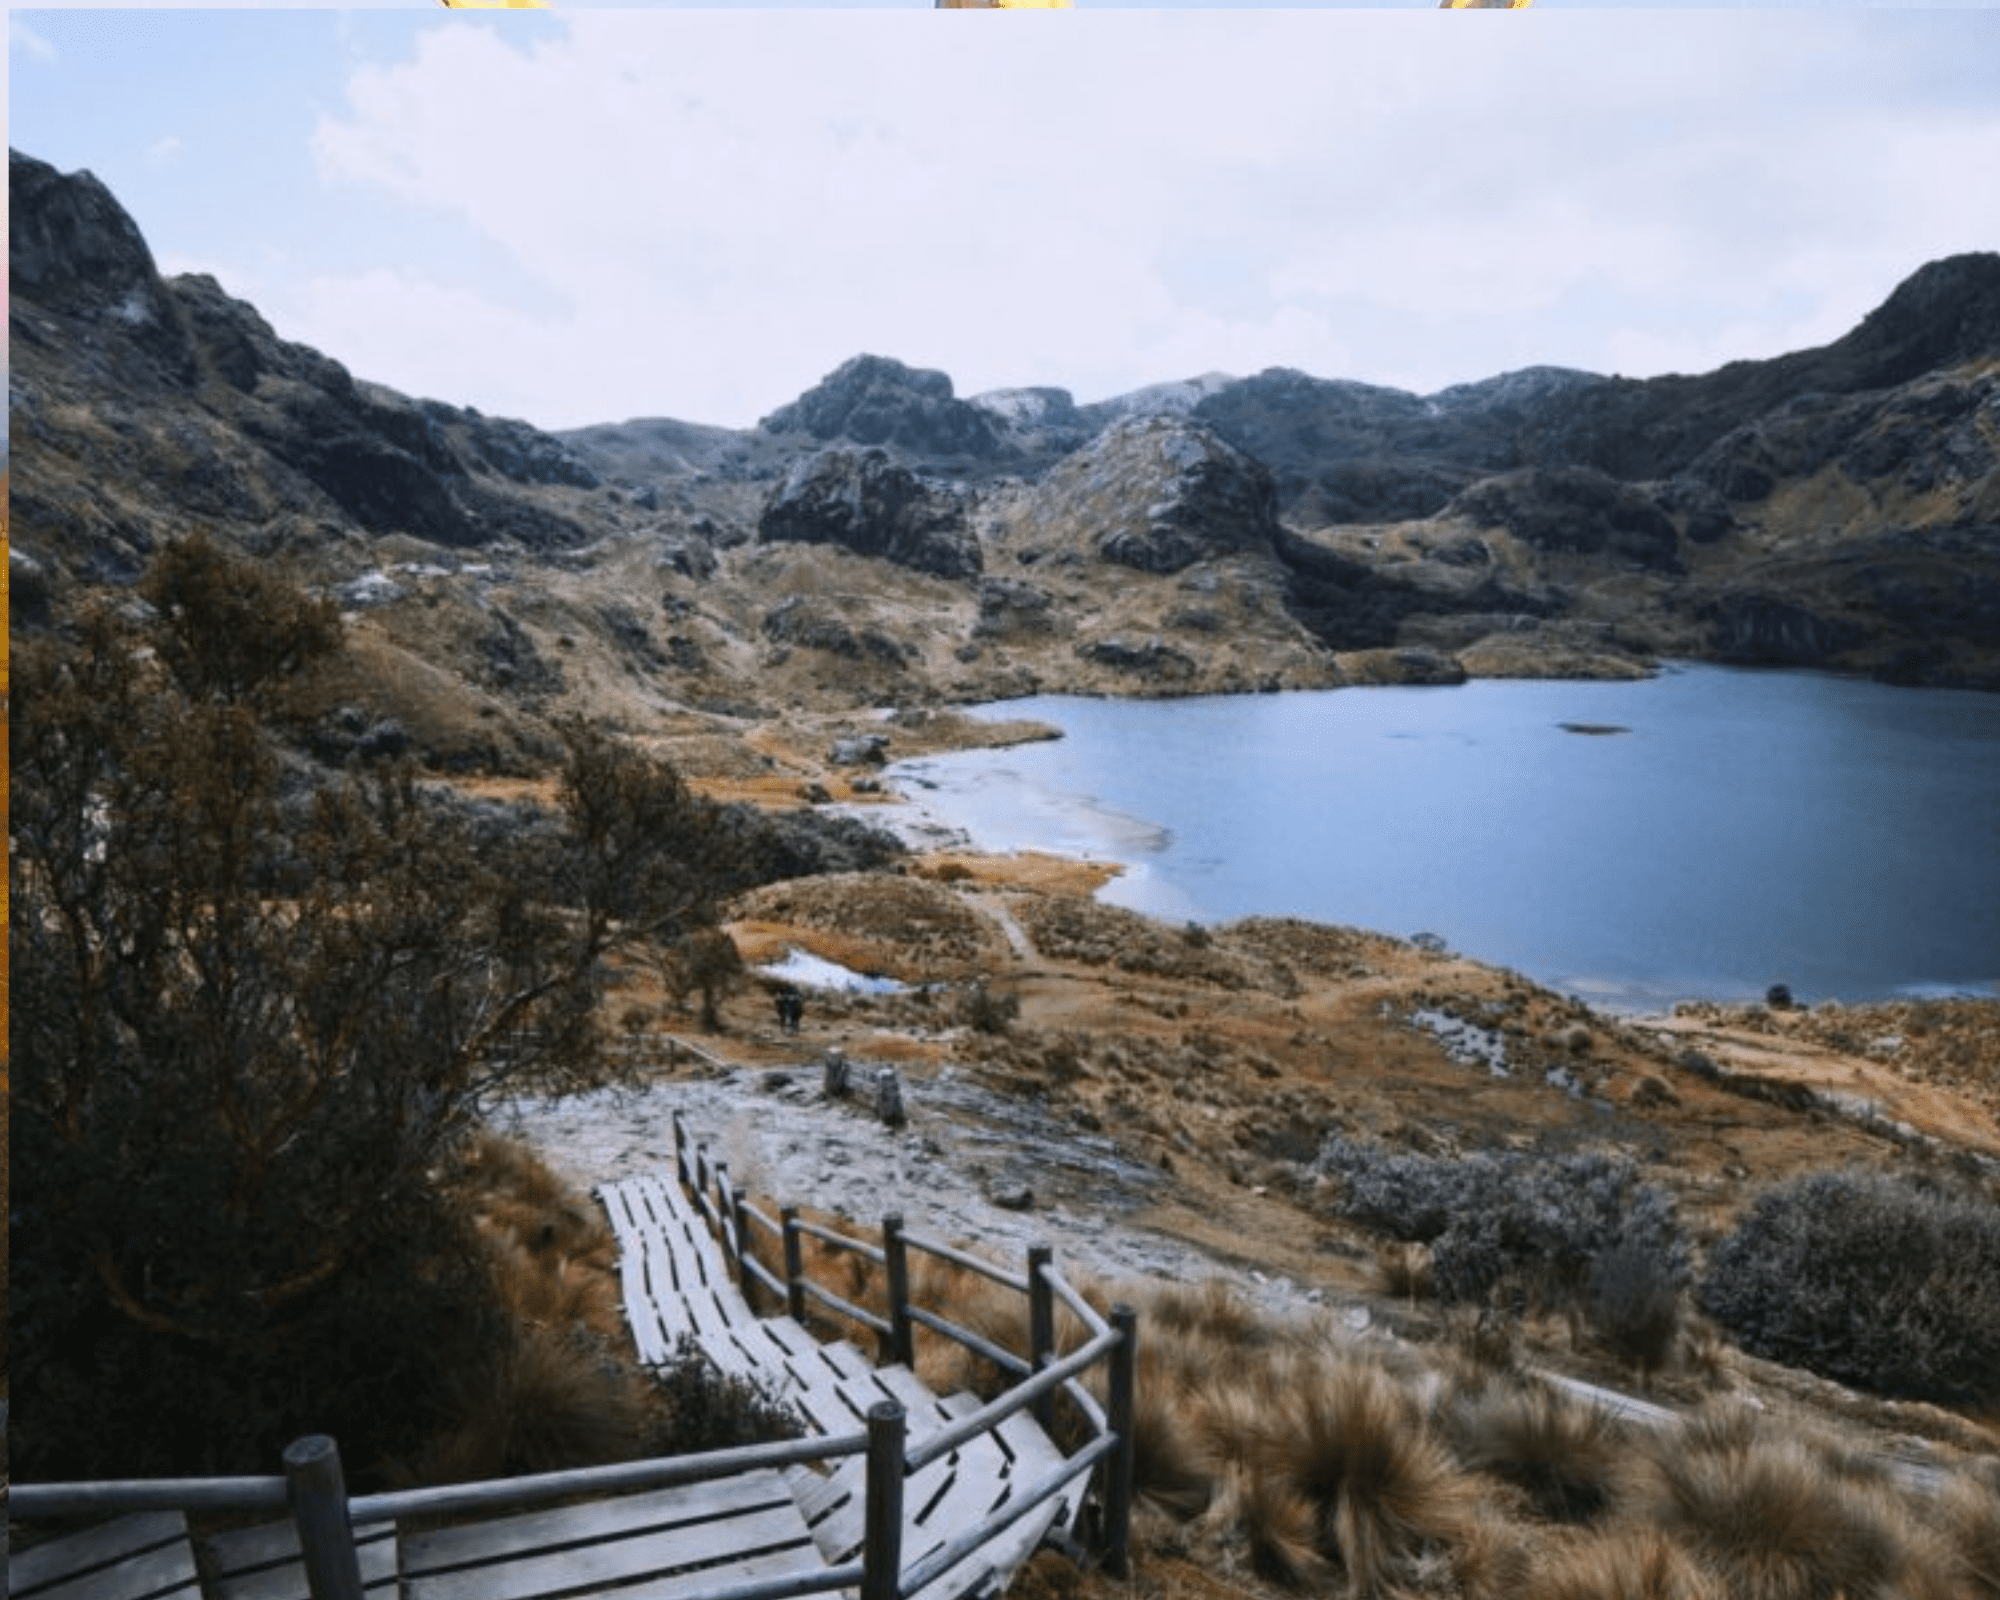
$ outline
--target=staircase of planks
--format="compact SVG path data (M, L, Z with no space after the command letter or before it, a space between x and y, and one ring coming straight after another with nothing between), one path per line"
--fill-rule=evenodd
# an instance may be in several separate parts
M733 1280L718 1239L680 1181L646 1176L604 1186L597 1191L619 1237L626 1313L643 1362L664 1365L690 1339L722 1373L749 1380L796 1410L811 1430L831 1438L862 1426L872 1406L887 1398L903 1405L912 1447L981 1408L972 1394L937 1397L902 1362L877 1367L851 1342L820 1343L791 1315L759 1318ZM905 1484L903 1549L906 1565L935 1553L955 1534L1004 1509L1022 1486L1061 1466L1064 1459L1031 1414L1023 1409L911 1475ZM922 1600L940 1600L999 1591L1059 1520L1073 1523L1078 1496L1069 1502L1049 1501L918 1592ZM863 1461L852 1458L826 1477L798 1468L790 1474L798 1505L824 1558L836 1564L856 1558L864 1531Z
M1010 1284L1029 1298L1036 1353L1025 1360L906 1302L905 1241L898 1218L886 1223L883 1249L784 1217L785 1278L749 1258L744 1235L750 1211L691 1145L677 1117L675 1174L622 1180L597 1191L619 1238L624 1307L642 1362L658 1367L683 1357L687 1340L723 1374L752 1381L800 1415L809 1437L790 1444L482 1484L349 1498L340 1481L337 1447L318 1437L287 1450L285 1478L14 1486L10 1516L113 1516L10 1557L8 1595L23 1600L764 1600L826 1592L873 1600L993 1600L1045 1539L1074 1532L1092 1476L1101 1474L1099 1558L1121 1568L1130 1491L1131 1312L1121 1307L1107 1325L1056 1276L1044 1250L1019 1278L941 1245L906 1241ZM1012 1374L1016 1387L997 1401L931 1393L910 1368L912 1321L965 1342ZM889 1269L892 1315L880 1320L803 1279L795 1229L867 1254ZM803 1321L807 1291L878 1333L887 1359L878 1366L849 1341L820 1342ZM1094 1441L1066 1457L1039 1425L1060 1385L1096 1431ZM188 1512L286 1508L292 1517L200 1538L189 1533ZM1053 1349L1053 1296L1061 1295L1095 1336L1058 1360ZM1075 1381L1094 1363L1108 1363L1109 1411ZM758 1316L742 1290L754 1282L787 1304L787 1315Z

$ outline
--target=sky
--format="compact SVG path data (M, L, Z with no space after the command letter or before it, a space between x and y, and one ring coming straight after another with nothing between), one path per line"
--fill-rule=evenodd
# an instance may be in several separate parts
M210 272L276 328L395 388L557 428L651 416L746 427L864 350L949 373L959 394L1056 384L1086 402L1165 380L1278 366L1426 392L1537 363L1648 377L1824 343L1842 334L1927 259L1999 245L2000 62L2000 11L1563 9L1448 14L1425 9L1133 10L1088 0L1082 10L947 22L913 8L554 11L33 9L9 13L9 144L63 169L95 171L136 218L164 272Z

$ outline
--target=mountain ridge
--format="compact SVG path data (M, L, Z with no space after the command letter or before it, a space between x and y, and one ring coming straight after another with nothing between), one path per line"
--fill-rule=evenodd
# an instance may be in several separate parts
M1922 266L1847 334L1825 347L1647 381L1535 365L1425 395L1288 369L1172 380L1090 403L1052 385L960 398L948 374L860 354L747 430L645 417L556 432L358 379L336 357L279 338L261 315L206 276L161 277L141 233L104 184L10 151L13 382L9 443L21 446L11 557L19 624L43 626L91 590L129 586L161 543L199 528L300 570L388 651L455 684L440 755L509 764L556 713L650 716L991 699L1052 687L1118 695L1229 692L1498 675L1633 674L1668 655L1870 672L1898 682L2000 688L2000 253L1957 256Z

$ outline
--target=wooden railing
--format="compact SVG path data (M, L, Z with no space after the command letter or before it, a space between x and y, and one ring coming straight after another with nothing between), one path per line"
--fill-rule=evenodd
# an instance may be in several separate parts
M896 1600L901 1593L901 1494L906 1454L903 1408L886 1400L870 1410L867 1432L480 1482L351 1497L346 1492L336 1442L326 1436L307 1436L285 1450L283 1477L186 1480L155 1480L12 1486L9 1514L24 1520L114 1515L153 1510L222 1513L289 1510L294 1519L312 1600L364 1600L354 1528L416 1516L436 1517L525 1507L557 1500L677 1486L734 1476L739 1473L866 1454L871 1513L862 1561L716 1590L707 1600L771 1600L858 1587L862 1600ZM879 1525L871 1512L878 1495L896 1514Z
M299 1439L284 1452L282 1476L11 1485L9 1520L99 1517L157 1510L197 1513L291 1512L313 1600L364 1600L354 1528L407 1518L458 1515L715 1480L750 1471L867 1456L865 1541L859 1561L716 1590L707 1600L775 1600L852 1588L865 1600L897 1600L912 1595L1088 1474L1100 1476L1096 1559L1116 1574L1127 1570L1131 1502L1135 1311L1119 1304L1106 1319L1058 1275L1046 1247L1031 1248L1026 1275L1015 1275L974 1255L906 1233L899 1217L886 1220L879 1246L804 1219L790 1206L776 1220L747 1202L691 1142L675 1114L676 1163L684 1183L712 1224L749 1297L755 1284L781 1300L796 1318L810 1299L877 1333L886 1358L910 1362L917 1325L955 1341L1016 1379L998 1397L911 1447L904 1409L891 1400L870 1407L865 1432L464 1484L349 1497L335 1441L319 1434ZM1087 1442L980 1522L905 1570L902 1561L904 1479L1027 1409L1046 1423L1057 1391L1068 1393L1086 1422ZM1029 1303L1030 1351L1026 1359L909 1300L908 1252L914 1248L1022 1293ZM807 1275L802 1264L805 1237L867 1258L886 1272L888 1315L879 1315L847 1301ZM1056 1353L1054 1305L1060 1300L1090 1330L1088 1339L1066 1355ZM785 1269L781 1277L745 1246L753 1224L779 1240ZM1106 1404L1099 1404L1081 1380L1099 1362L1106 1364Z
M1131 1502L1136 1312L1129 1305L1115 1304L1106 1318L1058 1273L1047 1244L1030 1245L1025 1274L1016 1274L982 1257L907 1231L900 1214L884 1218L878 1244L807 1219L789 1204L774 1219L733 1187L725 1163L711 1163L676 1111L673 1116L676 1173L717 1236L745 1299L754 1306L760 1289L782 1303L793 1320L805 1322L809 1299L876 1335L882 1360L915 1367L915 1328L921 1325L989 1362L1013 1380L998 1397L909 1451L907 1469L914 1472L1026 1410L1045 1428L1052 1425L1055 1394L1066 1393L1083 1420L1088 1440L1058 1469L968 1535L967 1553L1102 1463L1096 1555L1108 1569L1123 1574L1128 1558ZM911 1300L909 1252L925 1253L1022 1295L1027 1303L1028 1351L1023 1357ZM804 1271L806 1237L840 1253L856 1255L883 1270L886 1312L873 1312L836 1294ZM1058 1357L1055 1308L1059 1300L1088 1333L1078 1348ZM784 1266L782 1275L766 1264L751 1245L753 1227L775 1242ZM1101 1405L1082 1381L1085 1371L1102 1363L1106 1371L1106 1402Z

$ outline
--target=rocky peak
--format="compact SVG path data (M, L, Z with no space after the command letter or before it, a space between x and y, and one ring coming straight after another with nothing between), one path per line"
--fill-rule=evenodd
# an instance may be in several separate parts
M983 568L979 545L968 524L963 503L955 492L929 484L891 461L884 449L855 450L835 447L797 461L767 499L758 520L761 541L835 544L865 556L877 557L946 578L976 577Z
M193 375L193 353L188 337L139 228L102 182L87 170L65 175L51 166L10 148L9 206L10 298L32 300L50 311L116 325L184 382Z
M1102 426L1125 417L1159 415L1185 415L1210 396L1224 391L1239 380L1229 374L1210 372L1194 378L1153 384L1080 408L1084 418L1093 425Z
M1057 466L1035 497L1034 518L1040 526L1072 525L1083 528L1103 560L1154 573L1172 573L1200 561L1248 550L1269 551L1278 532L1276 492L1269 470L1204 424L1174 416L1142 416L1119 421Z
M1519 369L1482 380L1450 386L1428 397L1428 403L1448 411L1519 407L1539 403L1593 388L1608 381L1601 375L1573 368L1545 365Z
M156 300L162 286L151 253L135 223L101 182L88 170L68 174L10 148L9 220L11 285L54 308L70 310L120 305L133 295Z
M2000 253L1982 252L1948 257L1922 266L1905 281L1842 342L1870 360L1870 388L1905 382L1927 370L2000 353Z
M767 433L805 433L822 442L843 438L862 445L895 447L924 456L992 456L1005 450L1002 426L985 409L955 398L950 378L941 371L911 368L894 359L866 354L851 358L798 399L763 418L759 427Z

